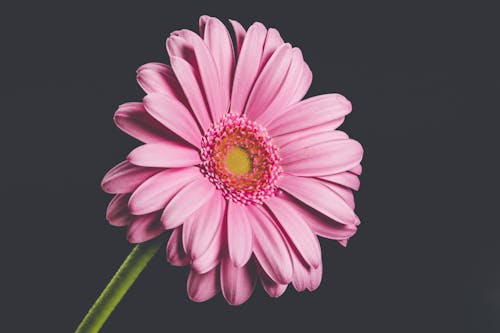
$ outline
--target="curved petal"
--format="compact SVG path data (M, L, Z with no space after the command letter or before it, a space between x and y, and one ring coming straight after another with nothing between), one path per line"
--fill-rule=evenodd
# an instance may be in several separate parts
M162 170L158 168L146 168L133 165L127 161L123 161L114 167L105 174L101 183L101 187L105 192L113 194L128 193L133 192L139 185L152 176Z
M251 225L251 221L245 206L235 204L231 201L228 202L227 221L227 241L229 257L230 257L234 265L241 267L247 263L252 253L252 245L253 237Z
M280 89L288 71L292 57L292 52L290 44L287 43L280 46L273 54L259 75L249 96L245 111L245 115L251 120L256 120L260 114L265 113L268 108L279 93Z
M291 143L285 146L280 149L280 155L282 158L282 164L283 170L287 173L299 176L321 176L334 174L346 171L354 167L361 161L363 154L363 148L357 141L352 139L315 142L314 138L309 139L302 139Z
M182 244L182 226L175 228L170 236L169 240L166 247L166 256L167 260L171 265L178 266L183 266L188 265L190 261L188 257L184 251Z
M298 100L294 100L295 92L302 78L303 62L302 52L297 48L293 48L291 52L292 53L290 65L282 83L271 103L266 109L266 110L258 115L255 120L266 127L270 123L275 119L280 119L280 118L289 105L295 104Z
M185 220L206 203L215 193L215 187L204 177L198 177L179 191L169 202L165 208L161 217L161 220L166 229L170 229L178 226L185 222Z
M140 215L163 209L172 198L183 188L188 184L198 178L203 178L198 168L194 167L190 167L188 168L163 170L147 180L134 191L129 201L129 208L133 215Z
M293 270L290 255L284 238L275 223L272 216L262 208L258 206L248 206L247 211L252 221L252 228L254 236L253 246L253 250L256 258L266 273L276 282L282 284L286 284L291 281Z
M320 179L319 180L325 185L338 194L350 208L354 210L355 208L355 203L353 191L350 189L340 185L324 181Z
M233 28L233 29L235 36L237 54L239 55L241 50L242 45L246 35L246 31L245 30L239 22L234 20L229 20Z
M216 18L210 17L206 22L204 29L203 38L212 55L218 70L219 75L224 96L227 100L229 99L235 63L235 59L234 50L230 34L224 24ZM224 110L227 110L227 104L226 106Z
M266 38L264 43L262 57L260 66L261 70L266 64L270 58L274 53L284 42L280 34L276 29L272 28L271 28L267 30Z
M271 136L276 136L284 134L303 130L325 124L344 117L351 112L352 108L351 104L346 98L339 94L325 94L306 99L290 107L283 112L281 116L273 120L266 128Z
M223 220L212 241L205 253L191 262L191 267L195 270L200 273L204 273L216 267L219 263L221 251L223 251L224 247L225 234L225 221Z
M254 262L248 262L244 267L236 267L228 257L227 259L222 260L220 268L220 278L222 294L229 304L234 305L242 305L251 295L255 287L256 277L257 277L253 263Z
M312 82L313 76L312 72L309 67L307 63L304 61L303 63L303 67L300 79L298 80L298 84L295 91L294 96L294 97L290 99L294 101L299 101L303 99L310 87Z
M126 226L130 224L133 220L133 216L130 212L128 208L128 201L130 197L130 194L116 194L110 202L107 208L106 214L106 218L111 225L119 227Z
M257 272L259 276L261 283L264 289L269 296L275 298L280 297L286 290L288 286L288 284L281 284L277 283L271 278L265 272L260 266L256 260L255 264L256 263Z
M266 28L260 23L256 21L248 30L243 41L235 70L231 100L231 111L236 114L242 114L244 110L249 95L258 73L264 45L265 39L267 32Z
M321 260L317 268L310 267L306 267L295 254L292 254L292 259L294 267L294 271L292 283L295 289L300 292L306 289L310 291L316 290L321 281L322 277L322 265Z
M302 216L295 211L293 205L288 202L290 200L286 195L282 194L268 199L266 201L266 205L271 211L282 228L284 233L288 236L289 243L301 256L308 264L316 268L319 264L321 260L321 251L317 237L314 234L307 223L303 220Z
M127 240L131 243L141 243L147 241L156 237L161 234L165 230L159 220L159 212L155 212L149 214L137 216L134 219L127 229Z
M180 85L171 67L161 63L148 63L141 66L137 69L137 81L146 94L155 93L159 93L164 94L174 99L181 101L184 105L188 105L186 98Z
M180 102L165 95L157 93L153 93L144 97L143 101L146 111L157 120L177 135L196 147L200 146L202 136L196 123L189 110Z
M147 113L142 103L140 102L131 102L120 105L114 115L114 121L117 127L129 135L143 142L148 143L156 142L170 139L175 135Z
M187 98L189 104L202 129L206 129L210 127L211 123L211 120L207 105L204 98L204 95L197 78L197 74L191 64L181 57L170 56L170 60L172 67Z
M207 251L215 236L219 228L224 217L226 203L224 198L219 193L215 193L206 203L193 214L187 218L183 225L183 246L185 251L192 260L200 257Z
M190 271L187 281L187 292L189 297L192 301L199 302L203 302L208 300L217 294L220 288L218 279L219 275L219 271L215 268L205 274L201 274L193 270Z
M323 176L319 177L320 179L347 187L357 191L358 189L359 191L360 183L359 177L355 174L350 172L344 172L336 174Z
M355 215L353 211L338 194L325 185L320 181L316 179L285 175L281 180L279 187L307 205L336 221L345 224L355 225Z
M362 166L363 165L359 164L357 165L350 170L349 171L359 176L360 174L361 176L362 170Z
M147 167L152 167L175 168L194 166L200 163L200 156L198 151L192 147L173 141L163 141L161 142L151 143L140 146L134 149L127 157L129 162L135 165Z

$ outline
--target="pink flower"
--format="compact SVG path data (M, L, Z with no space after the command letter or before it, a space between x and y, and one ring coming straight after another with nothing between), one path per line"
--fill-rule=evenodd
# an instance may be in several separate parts
M317 236L336 240L345 246L360 222L354 211L353 190L358 190L363 150L360 144L337 129L351 109L351 103L340 94L326 94L302 100L311 83L312 74L299 49L283 41L277 30L255 23L246 30L237 22L231 20L237 46L233 48L231 37L224 24L214 17L202 16L200 20L200 35L188 30L180 30L171 34L166 43L171 65L148 63L137 69L137 81L147 94L141 102L123 104L117 109L114 120L120 129L144 143L129 154L126 160L109 171L101 182L103 190L116 195L109 204L106 217L113 226L128 226L127 237L131 243L145 242L172 228L166 250L167 260L174 265L191 265L187 286L188 296L195 301L207 301L220 290L229 304L241 304L249 298L258 279L270 297L279 297L291 282L297 291L317 289L322 277L321 249Z

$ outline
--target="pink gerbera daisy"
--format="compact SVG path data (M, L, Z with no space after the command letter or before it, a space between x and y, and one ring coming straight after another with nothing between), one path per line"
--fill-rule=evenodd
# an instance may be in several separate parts
M230 35L222 21L204 15L200 19L200 35L188 30L180 30L171 34L166 43L171 65L148 63L137 70L137 80L147 94L141 102L123 104L117 109L114 120L120 129L144 143L129 154L126 160L109 171L101 183L105 192L116 194L108 206L107 218L113 226L128 226L127 239L133 243L145 242L168 230L173 230L166 248L167 260L174 265L191 265L186 291L193 301L207 301L220 290L229 304L241 304L249 298L258 279L270 297L279 297L291 282L297 291L317 289L322 277L321 251L317 236L336 240L345 246L360 222L354 211L353 190L358 190L363 150L360 144L337 129L351 109L351 103L340 94L326 94L302 100L312 81L312 74L299 49L283 41L277 30L255 23L246 30L237 22L231 21L237 43L234 49Z

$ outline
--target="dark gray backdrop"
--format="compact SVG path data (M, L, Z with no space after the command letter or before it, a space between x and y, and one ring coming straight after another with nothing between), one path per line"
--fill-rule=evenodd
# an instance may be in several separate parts
M361 192L357 195L357 211L363 223L346 250L332 241L321 241L325 270L321 287L314 293L297 293L290 288L280 299L270 299L259 287L246 305L230 308L220 296L202 305L189 301L185 293L186 269L168 266L162 251L147 268L104 327L103 332L170 332L206 329L218 332L292 331L385 332L498 332L500 305L498 218L492 213L499 195L494 190L497 123L487 118L500 110L492 101L500 86L498 78L498 10L478 3L405 3L314 1L249 1L203 2L179 1L55 4L42 1L8 6L1 11L1 96L2 180L2 296L4 320L9 332L71 332L132 247L124 239L124 231L108 226L103 216L110 197L98 187L103 174L138 144L115 128L111 119L118 103L140 100L143 94L135 82L135 68L149 61L167 61L164 42L170 32L180 28L196 29L200 14L240 20L246 26L257 20L279 29L286 40L301 48L315 75L309 95L338 91L353 101L354 110L342 128L365 146Z

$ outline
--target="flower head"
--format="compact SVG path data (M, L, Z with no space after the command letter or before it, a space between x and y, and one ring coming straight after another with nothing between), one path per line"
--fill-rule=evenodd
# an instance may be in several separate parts
M236 21L231 21L236 41L236 48L224 24L215 17L201 16L200 21L200 35L188 30L175 31L166 41L170 64L151 63L141 66L137 72L137 79L146 94L142 102L122 104L115 113L115 122L120 129L144 143L129 154L126 160L109 171L101 184L106 192L115 194L108 207L107 218L113 226L127 226L127 239L133 243L144 242L168 230L172 230L166 249L167 259L173 265L191 265L187 284L188 294L193 301L207 301L220 290L229 304L241 304L249 298L258 279L270 297L279 297L291 282L297 291L317 289L322 277L322 261L318 236L336 240L345 246L360 222L354 211L353 190L358 190L363 150L360 144L337 129L351 110L351 103L340 94L326 94L302 100L311 83L312 74L299 49L283 41L277 30L255 23L246 30Z

